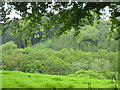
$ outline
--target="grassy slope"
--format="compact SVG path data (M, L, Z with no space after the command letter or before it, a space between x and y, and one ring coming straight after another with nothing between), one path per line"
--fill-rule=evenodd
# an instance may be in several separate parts
M88 82L92 83L91 84L91 87L94 88L112 88L112 84L110 82L112 81L108 80L104 79L105 80L95 79L86 78L76 77L65 76L55 75L48 75L36 73L25 73L17 71L2 71L2 87L5 88L88 88Z

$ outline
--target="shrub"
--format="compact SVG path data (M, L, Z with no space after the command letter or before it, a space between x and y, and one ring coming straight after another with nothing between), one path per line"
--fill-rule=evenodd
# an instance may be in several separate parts
M7 51L5 50L13 49L17 48L17 46L13 41L9 41L11 42L8 42L3 45L2 46L2 51Z
M63 75L69 74L71 70L70 64L66 62L55 56L52 56L47 59L49 60L44 61L44 72L48 74L52 74Z
M71 55L69 50L64 48L65 49L61 49L56 55L58 57L62 59L65 59L65 57L69 57Z
M41 49L37 50L32 50L28 52L31 52L27 55L30 57L27 57L31 60L34 60L32 59L37 60L45 60L49 57L48 56L45 50Z
M20 49L22 48L18 49L17 48L16 53L28 54L30 52L25 49Z
M34 73L33 72L43 73L43 70L42 69L44 68L43 64L41 60L33 60L35 59L31 60L28 62L24 62L26 63L25 66L24 70L28 72Z
M89 77L101 79L105 79L106 78L102 75L104 74L99 73L96 73L91 70L86 71L88 70L80 70L76 72L75 75L83 77L86 76L84 77Z
M6 65L5 70L15 70L16 67L19 67L20 68L21 63L22 63L27 60L27 59L26 55L25 55L21 53L17 53L13 54L5 58L4 57L3 63Z
M82 69L83 70L89 70L91 67L91 61L90 63L91 59L90 57L88 60L87 60L83 58L81 59L78 60L80 61L76 61L72 62L71 66L72 68L72 72L75 73L77 71Z
M118 80L118 72L112 72L108 70L103 70L101 73L105 74L104 75L107 79L111 79L114 74Z
M92 70L96 72L101 72L103 69L110 70L110 65L109 60L107 60L103 58L99 59L96 58L91 62L90 67L91 65L90 70Z

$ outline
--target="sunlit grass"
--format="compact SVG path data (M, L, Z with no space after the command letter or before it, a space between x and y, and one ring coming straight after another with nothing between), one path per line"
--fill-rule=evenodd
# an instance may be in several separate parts
M2 87L5 88L89 88L87 87L96 88L111 88L114 86L111 84L111 80L105 79L88 78L76 77L77 76L72 77L68 76L52 75L41 74L37 73L25 73L17 71L2 71ZM90 85L87 84L90 83Z

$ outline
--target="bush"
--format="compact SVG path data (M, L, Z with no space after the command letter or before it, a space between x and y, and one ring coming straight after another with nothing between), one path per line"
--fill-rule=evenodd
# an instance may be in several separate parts
M3 69L8 70L15 70L16 67L22 68L20 67L21 63L24 63L22 62L27 61L27 59L26 55L25 55L21 53L17 53L13 54L3 59L3 63L7 66Z
M49 60L44 61L44 71L43 72L48 74L52 74L63 75L69 74L71 70L70 64L66 62L55 56L52 56L47 59Z
M110 71L113 71L116 72L118 67L117 62L116 55L118 54L115 52L108 52L105 50L101 50L98 52L94 53L88 52L84 52L80 50L74 50L70 48L67 49L67 48L62 49L59 51L54 50L49 48L45 48L43 49L39 48L34 46L34 48L32 47L27 48L30 50L22 49L14 49L17 47L12 41L2 45L4 51L2 54L3 58L3 68L6 70L14 70L18 67L21 71L34 72L38 72L48 74L55 74L66 75L71 73L71 74L76 72L75 76L76 75L78 75L82 77L85 76L85 77L104 78L101 74L102 72L106 78L110 78L112 74L111 75ZM105 72L104 70L108 70L110 72ZM80 74L79 75L77 71L79 71L79 72ZM78 70L82 70L84 71L80 71ZM89 70L93 70L92 72ZM83 72L85 73L83 74L82 72Z
M101 79L105 79L106 78L102 75L104 74L98 73L96 73L91 70L86 71L88 70L80 70L76 72L75 75L82 77L89 77Z
M32 59L37 60L47 60L48 56L45 50L40 49L38 50L32 50L28 52L31 52L27 55L30 57L27 57L31 60L34 60Z
M5 51L11 49L16 49L17 47L17 45L12 41L8 42L6 44L2 45L2 50Z
M41 60L33 60L35 59L31 60L28 62L26 62L24 63L25 67L24 65L25 68L23 69L27 72L36 73L34 72L42 73L43 71L42 72L43 64ZM25 63L26 63L27 64L25 64Z
M62 59L62 60L66 58L64 57L69 57L71 55L69 50L64 48L65 49L62 49L59 51L58 52L56 55L58 57Z
M71 64L73 74L74 73L77 71L82 69L83 70L89 70L91 66L89 64L88 66L89 62L87 60L83 59L80 60L82 61L76 61ZM84 62L83 63L83 61L84 61Z
M104 75L107 79L111 79L114 74L118 80L118 72L112 72L108 70L103 70L101 73L105 74Z

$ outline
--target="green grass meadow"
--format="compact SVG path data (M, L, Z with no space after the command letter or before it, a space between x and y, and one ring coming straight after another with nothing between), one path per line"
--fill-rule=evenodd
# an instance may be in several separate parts
M88 78L85 78L81 77L83 78L76 76L65 76L55 75L51 75L36 73L25 73L17 71L2 71L2 88L114 88L112 87L116 84L115 83L111 83L111 80L105 79Z

